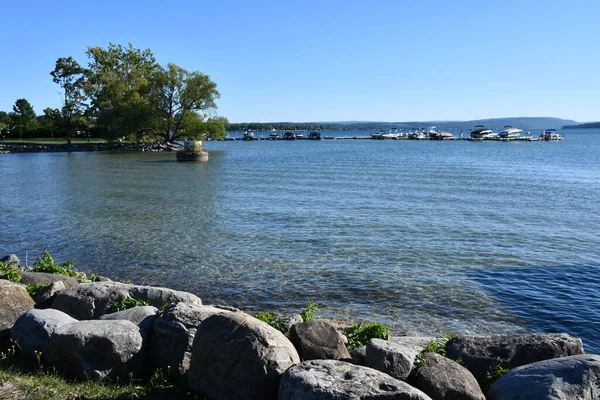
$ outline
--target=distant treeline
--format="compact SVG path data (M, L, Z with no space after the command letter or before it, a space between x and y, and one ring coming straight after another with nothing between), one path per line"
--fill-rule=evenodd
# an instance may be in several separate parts
M562 129L600 129L600 122L591 122L593 123L589 123L574 125L568 125L562 126Z
M299 123L278 122L274 123L230 123L226 124L227 131L244 131L248 130L261 131L269 131L274 130L278 131L293 130L323 131L330 130L342 131L363 130L383 130L409 128L410 126L404 123L376 122L337 123Z

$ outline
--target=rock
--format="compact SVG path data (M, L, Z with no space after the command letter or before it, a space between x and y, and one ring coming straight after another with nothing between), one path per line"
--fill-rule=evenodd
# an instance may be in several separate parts
M366 345L361 347L360 347L351 351L350 353L352 361L353 364L358 365L365 366L366 362Z
M144 355L142 351L142 339L138 327L129 321L121 320L96 320L94 321L82 321L58 327L47 341L44 347L44 356L47 362L54 366L60 371L80 379L93 379L116 378L129 380L131 376L140 376L145 367Z
M267 324L241 312L227 314L215 314L204 320L199 326L193 343L191 363L188 373L188 383L194 391L215 400L224 399L276 399L280 377L287 368L299 362L298 353L290 341L280 332Z
M127 320L138 326L142 333L143 338L146 335L150 336L153 330L154 323L156 318L157 308L152 306L139 306L117 312L102 315L99 319L102 320Z
M7 264L13 264L13 266L20 267L20 259L14 254L10 254L5 256L0 260L0 262Z
M11 330L12 339L16 341L23 352L36 356L35 351L42 352L46 342L56 329L64 325L77 322L77 320L58 310L50 309L34 309L26 312L17 319Z
M58 274L47 273L43 272L30 272L25 271L21 272L22 282L27 285L31 284L46 285L50 284L53 282L62 281L67 288L78 285L78 282L76 278Z
M285 332L289 332L293 325L304 322L300 314L290 313L292 314L286 313L281 314L279 313L274 313L276 320L280 322Z
M178 291L166 288L132 285L115 282L95 282L93 283L80 284L60 292L53 302L52 307L60 310L80 320L95 319L106 313L110 303L128 298L147 301L150 305L160 308L166 303L177 302L187 302L201 305L201 300L196 296L186 292Z
M447 342L446 347L448 357L455 360L461 358L464 366L472 372L476 379L481 380L490 369L501 363L503 367L510 369L523 365L543 360L579 354L583 354L583 346L580 339L567 334L550 334L503 335L491 336L457 336Z
M510 371L494 383L488 392L488 400L521 400L538 399L569 400L573 399L582 400L595 400L600 398L600 355L577 355L541 361L518 367Z
M314 360L303 362L288 369L282 377L279 389L279 400L308 400L312 399L327 400L367 399L378 400L431 400L428 396L407 384L388 375L370 368L355 365L341 361L333 360Z
M161 316L157 317L154 323L154 331L152 337L152 357L157 367L164 371L168 369L183 374L189 369L192 351L192 347L197 328L200 323L212 315L231 312L220 308L183 303L172 303L164 312Z
M23 286L16 283L0 279L0 338L9 338L11 335L11 329L18 317L27 311L34 308L35 304L33 300L29 295Z
M290 337L302 360L325 359L352 359L339 332L332 326L327 323L320 320L312 320L305 322L295 324L290 331Z
M425 353L423 357L423 365L415 373L414 379L416 383L416 387L428 395L434 400L445 400L449 399L458 400L486 400L486 399L477 381L471 373L471 372L454 361L435 353Z
M393 377L404 381L409 375L413 367L416 356L421 352L423 348L412 343L407 344L388 341L381 339L371 339L366 346L366 352L365 365L388 374Z
M61 281L57 281L49 284L43 289L32 297L36 304L36 308L44 309L49 307L57 294L61 291L65 289L65 284Z

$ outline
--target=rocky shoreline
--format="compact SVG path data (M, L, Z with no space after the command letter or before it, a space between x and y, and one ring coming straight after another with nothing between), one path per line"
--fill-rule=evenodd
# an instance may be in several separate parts
M104 151L127 152L171 152L180 150L182 148L180 145L162 142L142 143L126 143L113 142L109 143L88 143L64 144L24 144L0 143L0 154L21 153L60 152L95 152Z
M600 355L585 354L581 340L566 333L484 336L459 335L451 338L400 336L389 339L370 338L362 347L349 351L348 330L329 321L292 314L282 316L278 328L234 307L207 305L196 295L171 289L114 282L107 278L95 277L94 282L81 283L72 277L20 269L17 256L4 258L4 264L20 270L22 284L0 279L0 340L16 342L21 352L43 361L68 377L80 380L125 380L132 377L145 378L157 370L173 378L183 379L195 394L212 399L477 399L600 399ZM35 282L40 288L32 297L24 286ZM114 305L129 303L135 306L118 311Z

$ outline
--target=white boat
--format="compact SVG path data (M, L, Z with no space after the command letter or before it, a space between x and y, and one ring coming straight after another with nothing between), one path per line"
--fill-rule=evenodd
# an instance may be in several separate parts
M244 132L244 135L243 140L256 140L256 138L254 130L248 130Z
M564 139L557 133L556 133L555 129L546 129L539 137L540 140L549 141L558 141Z
M522 130L517 128L512 128L514 127L508 125L504 127L504 130L497 134L499 138L508 139L513 139L518 137L522 132Z
M473 129L470 134L470 138L473 139L481 139L479 140L487 139L491 139L498 134L494 134L492 130L486 128L482 125L475 125Z

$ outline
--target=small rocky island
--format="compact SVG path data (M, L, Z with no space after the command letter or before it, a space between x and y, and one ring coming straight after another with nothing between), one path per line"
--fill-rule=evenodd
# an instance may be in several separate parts
M146 379L158 370L172 378L184 379L190 390L201 398L218 399L407 399L415 400L436 399L600 399L600 355L585 354L581 340L566 333L513 335L436 337L408 336L369 338L364 329L359 335L342 322L309 317L301 313L264 317L264 312L253 316L233 306L206 305L197 295L165 288L122 283L65 269L71 276L33 271L20 267L18 257L11 255L3 258L0 273L0 303L0 341L3 350L17 344L19 351L75 380L126 380L132 377ZM2 394L4 382L0 382L0 398L8 398ZM358 336L365 344L356 347Z

